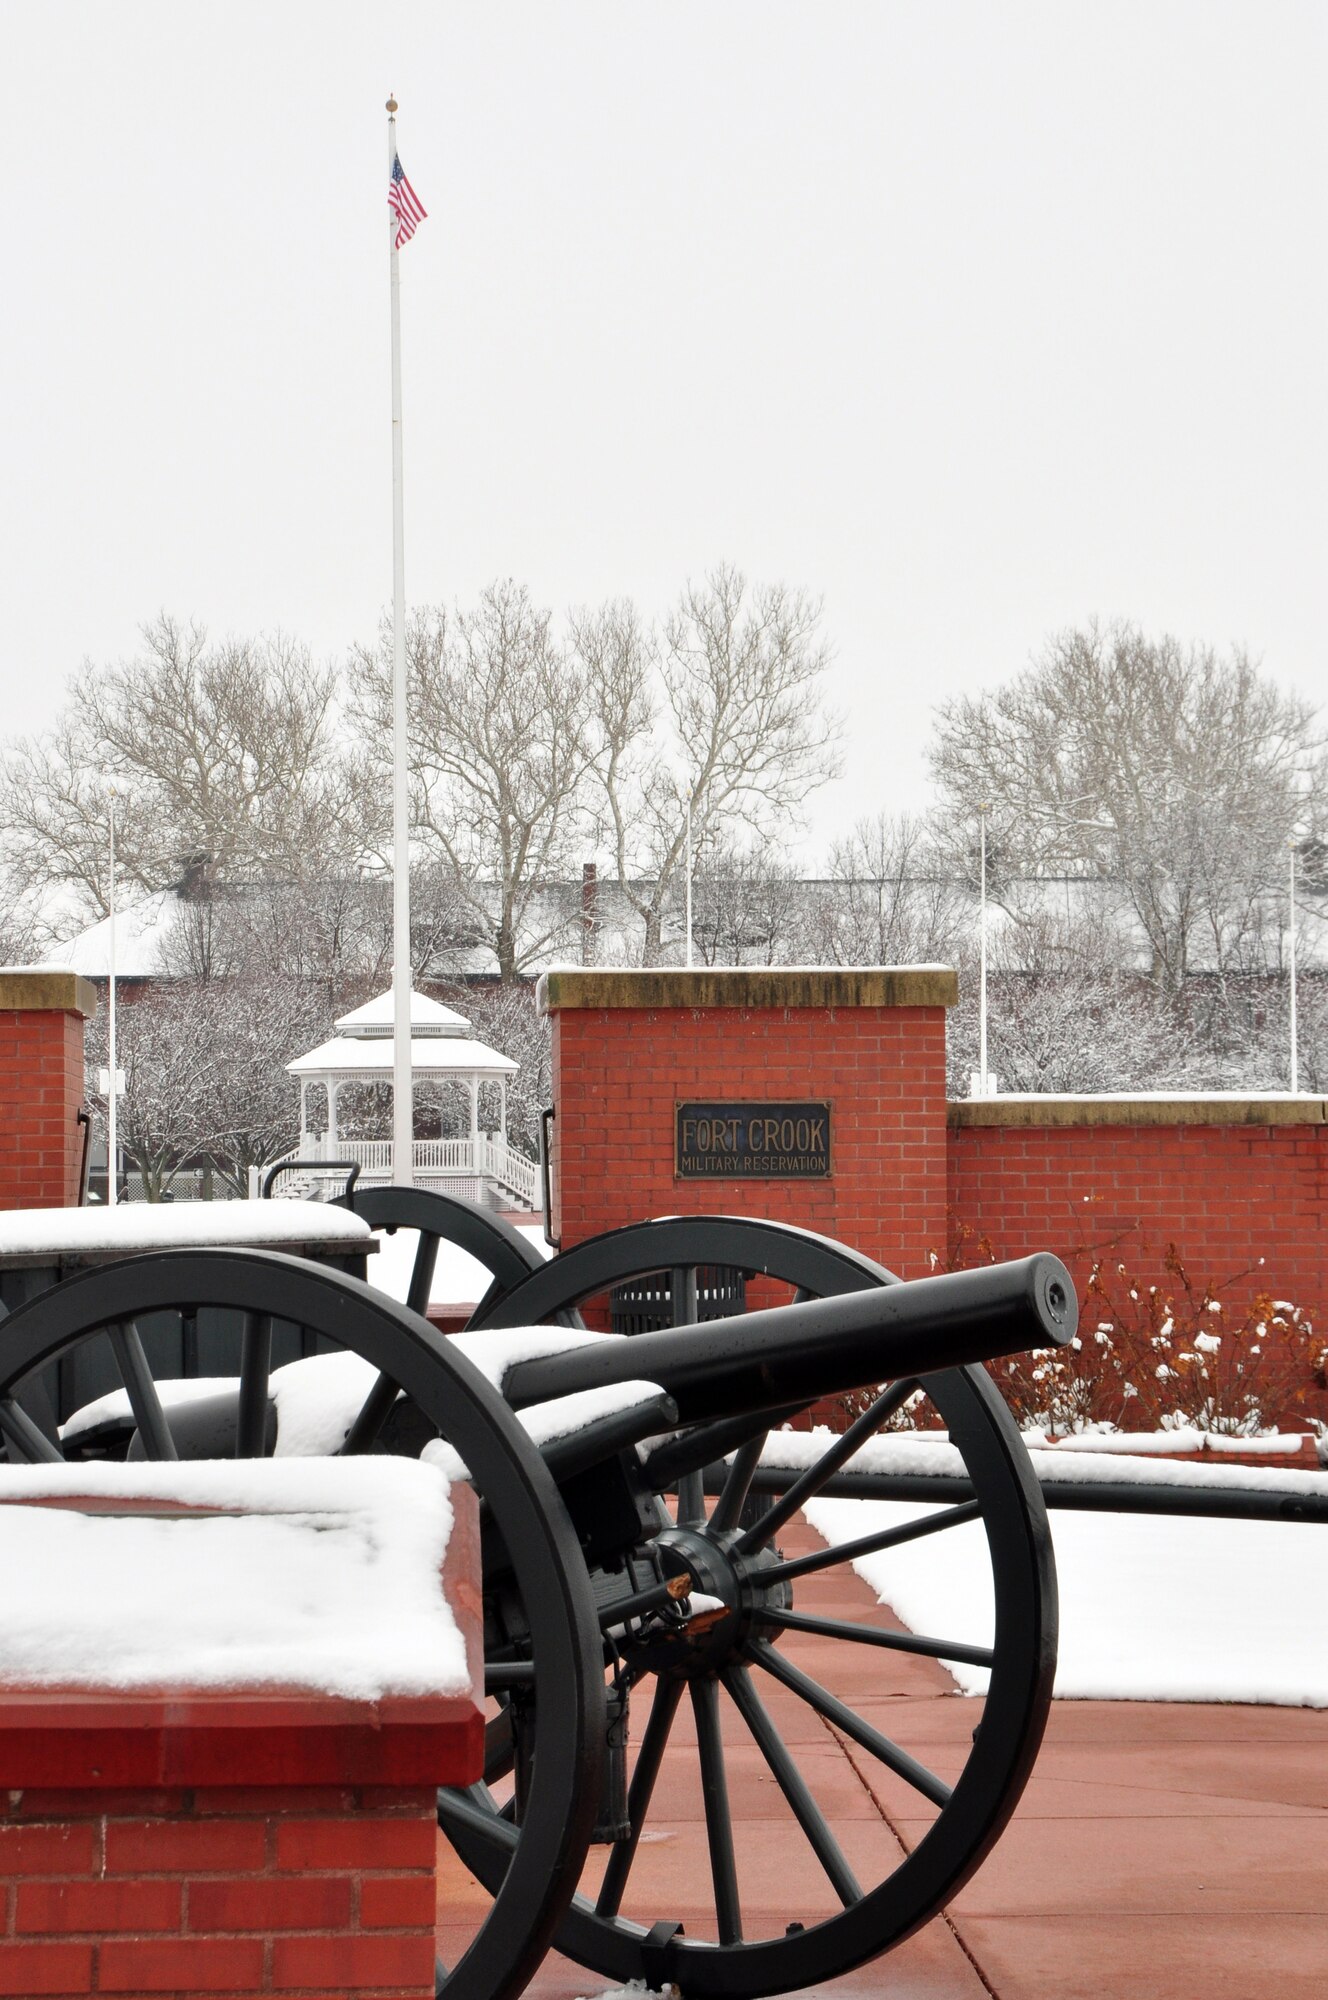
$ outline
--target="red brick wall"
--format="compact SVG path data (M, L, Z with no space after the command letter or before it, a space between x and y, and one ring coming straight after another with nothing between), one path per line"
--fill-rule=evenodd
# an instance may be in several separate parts
M0 1208L74 1205L78 1200L83 1134L76 1115L84 1099L84 1016L95 1008L95 997L87 983L68 973L0 973Z
M434 1990L435 1790L227 1790L114 1794L25 1792L0 1794L0 1995L172 1994L363 1996L432 1996Z
M946 1189L945 1008L939 1005L571 1007L553 1009L555 1227L565 1247L606 1229L665 1213L735 1212L795 1223L851 1242L909 1277L923 1274L927 1249L944 1233ZM828 1179L679 1181L675 1176L675 1104L690 1098L825 1099L831 1103L832 1172Z
M1031 1127L967 1126L950 1131L949 1202L952 1221L988 1238L999 1257L1015 1257L1045 1247L1066 1258L1080 1276L1089 1261L1083 1250L1123 1235L1122 1258L1151 1284L1164 1278L1161 1261L1167 1242L1174 1241L1198 1284L1222 1280L1252 1266L1255 1274L1233 1296L1265 1288L1308 1309L1317 1325L1328 1325L1328 1125L1255 1124Z

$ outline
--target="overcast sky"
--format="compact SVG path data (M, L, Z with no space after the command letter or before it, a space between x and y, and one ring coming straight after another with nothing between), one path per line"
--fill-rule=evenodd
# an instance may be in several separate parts
M850 721L845 777L816 802L810 856L861 813L923 802L931 704L1017 671L1049 631L1096 614L1251 648L1283 682L1324 694L1328 310L1323 215L1328 176L1328 10L1320 0L858 4L427 3L85 4L0 0L1 317L0 735L47 724L76 665L132 652L139 624L161 607L236 633L282 626L327 655L372 632L391 587L385 96L397 92L401 158L430 216L403 254L407 596L452 600L510 573L555 606L627 592L653 610L719 557L824 595L837 701Z

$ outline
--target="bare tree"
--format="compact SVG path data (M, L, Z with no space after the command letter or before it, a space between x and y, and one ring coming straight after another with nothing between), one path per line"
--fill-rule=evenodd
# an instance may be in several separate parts
M695 955L700 963L713 966L771 965L805 962L814 953L813 932L806 889L794 867L763 843L744 847L724 840L707 847L694 879L693 932Z
M13 867L0 865L0 964L15 965L30 963L38 956L48 941L47 927L43 922L41 912L27 886Z
M972 900L947 857L936 848L923 821L913 816L880 814L858 822L849 837L832 846L828 882L819 899L817 931L818 955L834 965L869 965L950 962L961 953L975 926Z
M233 1194L247 1194L249 1167L261 1167L293 1145L298 1131L298 1091L284 1065L325 1036L329 1025L319 984L279 972L256 955L242 960L232 940L224 968L205 978L172 978L155 982L119 1009L117 1052L126 1074L118 1124L125 1159L142 1180L146 1200L160 1200L179 1171L187 1165L208 1165ZM87 1042L89 1100L105 1120L106 1103L97 1088L99 1065L106 1063L106 1015L102 1008Z
M476 608L447 615L441 607L421 610L410 621L407 637L412 815L416 834L427 854L445 866L473 937L491 947L503 982L511 982L560 934L565 918L539 894L544 883L570 870L584 849L590 756L585 671L554 641L550 612L534 605L526 588L505 580L485 589ZM376 648L356 648L357 710L385 770L391 750L391 629L385 625Z
M205 1107L216 1082L217 1051L209 1024L195 1003L192 984L162 983L118 1009L117 1059L125 1074L125 1090L119 1103L118 1132L126 1162L141 1178L144 1195L149 1201L159 1201L182 1166L206 1147L210 1125ZM88 1102L106 1118L106 1101L97 1089L98 1066L106 1064L106 1012L102 1008L86 1039Z
M261 1168L291 1148L298 1135L298 1086L286 1073L285 1065L324 1038L329 1026L319 985L299 978L277 976L255 959L235 976L196 987L190 997L198 1015L198 1029L210 1042L213 1058L198 1111L204 1150L226 1185L235 1195L247 1195L250 1168Z
M440 989L443 1002L470 1020L475 1037L516 1061L520 1069L507 1085L508 1133L513 1143L533 1159L539 1157L539 1119L541 1110L552 1103L551 1042L550 1023L536 1011L534 985L520 980L514 984L460 983Z
M989 944L988 1025L989 1060L1005 1091L1073 1093L1190 1087L1194 1079L1174 1003L1121 961L1110 934L1091 922L1052 916L1045 911L994 931ZM950 1015L947 1036L947 1067L952 1095L967 1095L970 1073L978 1067L978 978L972 944L960 963L960 1003Z
M654 965L662 956L664 919L685 866L687 796L690 788L694 852L742 835L764 843L800 824L807 798L837 770L837 723L821 707L822 683L830 652L820 633L821 603L781 584L751 586L737 568L723 563L698 584L689 581L658 635L644 627L634 606L619 601L572 617L573 642L588 680L595 729L602 818L621 890L643 924L642 961Z
M306 649L287 637L210 641L204 627L181 624L164 614L143 629L144 651L134 660L105 668L86 664L70 685L68 702L51 733L12 745L0 770L0 826L26 882L69 888L86 913L106 913L107 780L115 785L119 867L125 884L148 892L174 881L190 858L204 856L224 880L267 874L290 880L362 861L381 815L381 787L364 782L363 758L344 744L338 727L336 670L315 665Z
M1055 636L1031 668L991 693L944 703L930 759L951 821L971 826L986 803L994 835L1013 862L1026 870L1068 869L1115 881L1149 948L1152 980L1164 994L1177 994L1196 956L1222 974L1240 967L1253 909L1285 862L1285 841L1303 815L1319 752L1311 705L1276 688L1240 650L1221 660L1209 647L1184 646L1167 635L1153 642L1129 624L1092 625Z

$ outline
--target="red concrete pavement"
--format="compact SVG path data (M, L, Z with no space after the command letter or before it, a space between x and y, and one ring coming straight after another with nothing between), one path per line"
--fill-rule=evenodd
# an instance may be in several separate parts
M1230 1705L1069 1702L1055 1704L1034 1777L995 1851L946 1912L884 1959L814 1990L823 2000L887 1993L894 2000L1211 2000L1321 2000L1328 1991L1328 1712ZM926 1830L926 1802L765 1681L762 1691L861 1880L876 1879ZM956 1771L979 1711L934 1663L864 1648L825 1647L823 1640L788 1634L789 1653L944 1777ZM789 1918L822 1915L820 1872L758 1754L732 1716L730 1788L747 1935L780 1933ZM714 1935L703 1817L688 1710L683 1706L632 1876L627 1915L680 1918L692 1935ZM552 1954L528 1989L529 2000L571 2000L600 1994L616 1982ZM817 1579L816 1610L865 1622L893 1622L855 1577L834 1572ZM451 1861L443 1870L440 1917L470 1899L472 1886ZM445 1959L459 1934L444 1921L438 1936ZM806 1529L780 1536L787 1553L812 1536ZM798 1608L813 1608L804 1578Z

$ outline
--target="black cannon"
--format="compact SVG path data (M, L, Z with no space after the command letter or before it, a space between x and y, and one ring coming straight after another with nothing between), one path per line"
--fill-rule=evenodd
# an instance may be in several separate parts
M1050 1255L904 1284L856 1252L807 1233L730 1218L688 1218L611 1233L545 1264L525 1238L482 1210L406 1190L369 1190L349 1204L373 1226L420 1232L407 1305L325 1265L271 1251L184 1247L106 1262L50 1285L0 1321L0 1434L11 1460L117 1455L257 1455L281 1447L272 1394L275 1353L350 1352L364 1363L330 1449L414 1451L441 1437L482 1497L488 1728L484 1782L439 1796L439 1823L493 1905L438 1980L449 2000L519 1993L551 1941L606 1976L701 1994L761 1995L813 1985L874 1957L925 1923L978 1865L1010 1815L1035 1757L1050 1697L1055 1651L1055 1587L1044 1505L1019 1435L979 1361L1071 1338L1077 1313L1069 1274ZM824 1593L847 1561L950 1532L978 1535L991 1592L964 1630L930 1636L845 1618ZM861 1489L865 1451L891 1459L893 1428L926 1407L938 1413L955 1488L848 1546L813 1546L795 1531L805 1503ZM671 1739L691 1738L699 1771L713 1907L702 1913L652 1906L639 1857ZM809 1867L781 1889L789 1913L776 1927L743 1916L761 1856L742 1853L729 1809L729 1754L740 1737L805 1838ZM818 1743L834 1739L910 1796L926 1830L906 1855L860 1839L817 1799ZM926 1745L909 1741L910 1704L881 1693L890 1661L963 1662L990 1675L971 1741L947 1747L944 1776ZM479 1255L493 1280L465 1336L444 1339L421 1317L441 1236ZM182 1328L209 1329L233 1354L233 1382L189 1403L176 1399L154 1354L184 1352ZM44 1423L36 1388L57 1404L72 1358L97 1343L113 1365L123 1396ZM653 1273L674 1325L624 1338L611 1334L615 1295ZM743 1272L762 1309L698 1323L698 1272ZM795 1429L809 1405L835 1395L855 1405L842 1431Z

